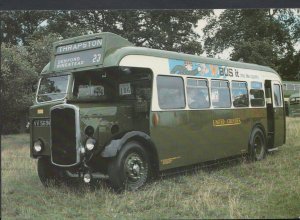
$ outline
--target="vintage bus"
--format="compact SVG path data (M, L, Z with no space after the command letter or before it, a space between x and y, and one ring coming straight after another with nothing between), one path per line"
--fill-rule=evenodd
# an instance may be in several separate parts
M299 104L300 96L300 81L283 81L283 89L285 105L286 113L287 116L296 116L300 115L300 102Z
M47 187L49 182L60 183L74 178L89 183L101 179L107 179L115 190L135 190L143 186L151 176L172 169L245 154L253 161L263 159L268 151L274 150L285 143L285 117L281 78L273 69L263 66L203 57L147 48L137 47L122 37L111 33L100 33L67 39L54 43L51 61L42 71L37 90L35 104L30 108L31 158L38 158L37 169L40 180Z

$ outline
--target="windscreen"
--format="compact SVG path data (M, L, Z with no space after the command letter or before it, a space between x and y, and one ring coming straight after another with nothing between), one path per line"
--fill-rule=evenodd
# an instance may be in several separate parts
M63 75L61 76L43 77L41 80L37 96L37 101L39 102L43 102L57 100L65 98L67 90L68 81L69 79L69 75Z
M86 73L82 74L76 74L75 79L73 91L73 95L76 99L81 100L85 99L86 100L102 100L102 101L110 99L115 95L114 92L114 85L112 85L112 82L108 82L101 74L91 73Z

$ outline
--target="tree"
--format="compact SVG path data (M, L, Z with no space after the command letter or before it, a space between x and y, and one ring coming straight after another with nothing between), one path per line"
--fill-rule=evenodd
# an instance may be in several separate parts
M80 35L88 32L89 30L95 33L108 31L122 36L126 38L137 46L143 46L160 49L196 54L201 54L203 51L199 39L199 35L193 30L197 25L198 20L209 16L213 10L155 10L147 11L143 10L121 11L117 10L113 11L104 10L100 11L58 11L49 23L48 30L52 32L60 33L65 38Z
M35 72L40 73L47 63L50 62L51 55L53 48L53 42L54 42L59 40L63 38L58 34L54 33L50 33L46 35L40 34L41 33L37 33L27 38L28 46L26 46L27 54L26 58L30 64L32 68L34 68Z
M295 43L299 40L298 36L299 26L299 17L296 16L293 10L287 9L243 9L241 10L225 10L218 18L214 17L209 20L208 25L204 28L205 40L205 48L209 55L212 56L228 48L233 48L231 55L231 59L236 61L241 60L245 62L253 63L270 66L276 70L286 79L297 72L297 61L296 56L297 52L294 47ZM292 64L286 62L287 58L294 60L296 63ZM289 69L290 75L286 74L285 70ZM292 66L295 68L289 68Z
M40 25L47 19L49 19L54 12L48 11L5 11L1 12L2 30L2 42L9 43L13 45L19 44L23 45L27 45L27 37L31 36L34 33L38 31L42 31L45 27Z
M37 81L38 74L28 61L23 58L28 56L28 54L24 47L7 44L3 43L1 47L1 70L2 74L1 93L1 99L2 113L1 117L2 131L3 133L7 133L18 132L19 128L19 121L24 112L28 112L28 108L32 103L34 95L31 89L32 87L32 83Z

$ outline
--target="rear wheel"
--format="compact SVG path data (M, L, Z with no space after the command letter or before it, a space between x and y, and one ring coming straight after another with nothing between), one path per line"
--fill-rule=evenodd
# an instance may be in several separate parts
M150 167L149 158L145 149L137 142L132 141L125 144L122 148L118 155L109 162L108 169L109 180L111 185L115 190L120 191L126 189L132 191L136 190L140 188L145 185L145 183L149 180L150 176Z
M263 132L260 128L257 127L253 129L253 130L250 137L249 148L249 159L252 161L258 161L264 159L266 155L266 141L265 136Z

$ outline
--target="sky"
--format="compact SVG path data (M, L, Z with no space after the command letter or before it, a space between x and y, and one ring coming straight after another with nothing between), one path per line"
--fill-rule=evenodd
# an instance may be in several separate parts
M203 28L206 26L207 22L206 20L202 20L202 19L198 21L197 28L195 28L195 30L201 37L202 39L203 35ZM215 58L228 59L229 61L230 57L230 53L232 52L232 48L228 48L230 49L225 49L222 53L218 53L215 57ZM219 15L226 9L215 9L214 12L217 17L219 17ZM204 53L200 55L202 56L206 56L207 55L204 51ZM202 44L203 47L203 42L201 42Z

